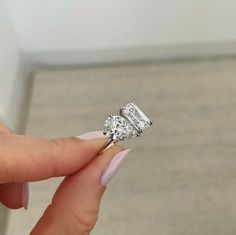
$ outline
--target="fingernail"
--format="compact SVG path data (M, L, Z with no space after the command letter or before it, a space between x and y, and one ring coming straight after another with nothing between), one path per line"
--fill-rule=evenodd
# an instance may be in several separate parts
M101 180L102 185L106 186L112 178L118 171L120 168L122 164L122 163L127 156L130 151L130 149L127 150L123 151L122 151L118 153L115 155L114 156L108 165L105 169L102 175Z
M89 140L93 139L106 138L106 137L103 133L103 131L94 131L90 132L82 134L79 136L77 137L83 140Z
M24 207L24 209L28 209L29 195L29 187L28 183L23 183L22 194L22 207Z

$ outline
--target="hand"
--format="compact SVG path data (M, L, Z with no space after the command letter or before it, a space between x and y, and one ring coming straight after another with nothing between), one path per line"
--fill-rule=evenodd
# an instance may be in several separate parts
M85 235L89 234L96 222L99 210L100 201L108 182L119 168L128 151L123 151L122 147L117 145L109 149L102 154L98 155L100 149L107 139L102 135L102 132L95 132L82 135L81 138L72 137L59 139L48 139L17 135L7 128L0 124L0 202L10 208L19 208L23 207L27 208L28 194L26 182L43 180L51 177L66 176L57 190L50 204L41 218L32 231L30 235Z

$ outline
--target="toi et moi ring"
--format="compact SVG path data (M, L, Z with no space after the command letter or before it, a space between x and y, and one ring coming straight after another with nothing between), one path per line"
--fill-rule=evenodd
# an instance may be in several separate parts
M123 141L131 139L140 136L140 135L143 131L144 130L152 125L152 122L144 113L134 102L131 102L126 105L120 108L120 115L111 115L106 119L104 123L104 127L103 131L104 135L108 136L109 138L105 144L103 146L100 151L100 152L104 152L105 151L119 141Z

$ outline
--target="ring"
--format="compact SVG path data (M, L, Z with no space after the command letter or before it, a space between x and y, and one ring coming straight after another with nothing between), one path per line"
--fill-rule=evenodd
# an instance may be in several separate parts
M140 135L143 131L144 130L152 125L152 122L144 113L134 102L131 102L121 108L120 109L120 115L109 115L109 117L105 120L104 125L103 134L109 137L107 141L103 146L100 151L100 152L104 152L105 151L119 141L124 141L129 140L135 137L139 137Z

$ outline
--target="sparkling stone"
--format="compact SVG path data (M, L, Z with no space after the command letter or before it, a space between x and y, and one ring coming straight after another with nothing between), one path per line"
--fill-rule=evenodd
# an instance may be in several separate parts
M132 102L130 103L129 103L120 109L120 112L121 116L122 116L129 120L132 124L138 131L140 133L145 129L149 127L152 123L152 122L137 105Z
M138 136L138 132L137 131L130 122L123 117L119 116L111 115L105 120L104 127L104 134L113 139L114 140L127 140L132 138Z

